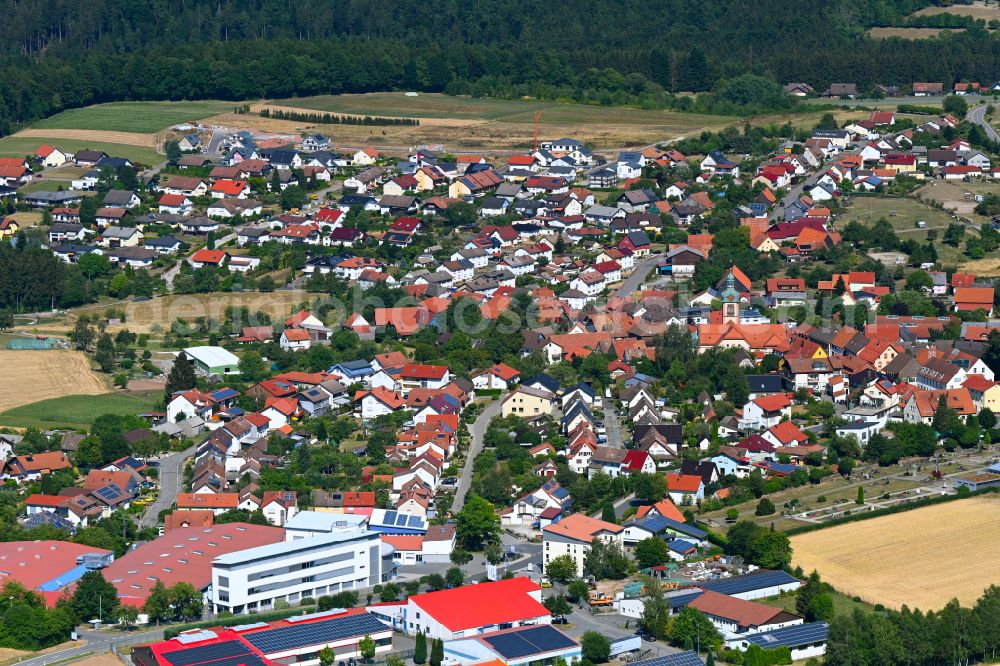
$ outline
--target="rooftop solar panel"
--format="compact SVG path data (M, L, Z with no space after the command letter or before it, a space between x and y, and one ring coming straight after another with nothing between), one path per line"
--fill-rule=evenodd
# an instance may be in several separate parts
M480 638L506 659L515 659L531 655L568 648L578 644L556 628L546 625L529 627L490 636L484 636Z
M538 653L539 651L535 645L526 640L517 633L508 633L484 638L482 640L486 642L497 652L506 659L515 659Z
M704 666L704 662L693 650L681 653L658 657L657 658L636 662L631 666Z
M387 630L386 626L369 613L362 613L357 615L305 623L256 632L250 632L243 635L244 639L266 655L274 654L297 649L302 647L322 644L357 636L363 636ZM179 663L172 666L186 666Z
M723 594L732 595L760 589L793 583L800 582L797 578L783 571L760 570L750 574L728 578L720 579L699 583L702 588Z
M211 662L208 666L267 666L265 661L257 655L249 652L247 654L228 657L224 659Z
M692 601L704 593L700 590L694 592L667 597L672 609L682 608L688 605Z
M421 516L408 516L408 527L420 527L423 522Z
M745 638L748 642L756 644L766 649L772 649L780 647L796 647L826 641L828 634L828 624L824 622L816 622L779 628L774 630L751 635Z
M520 632L521 636L538 647L543 651L548 651L562 649L574 646L576 642L558 630L548 625L526 628Z
M231 640L208 645L183 649L167 653L162 656L173 666L188 666L210 662L216 662L224 659L236 657L244 660L245 655L251 654L250 649L240 641Z
M397 511L386 511L383 519L383 523L387 525L394 525L397 517Z

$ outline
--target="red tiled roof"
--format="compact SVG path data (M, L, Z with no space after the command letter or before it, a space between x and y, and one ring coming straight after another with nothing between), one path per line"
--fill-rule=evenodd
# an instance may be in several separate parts
M227 254L224 250L214 250L203 248L194 253L191 258L193 262L209 264L217 264L223 261Z
M674 473L665 474L665 480L668 490L680 492L697 492L703 481L701 477L697 475L690 475Z
M529 594L541 592L539 586L524 576L505 580L483 583L410 596L409 600L438 622L453 632L476 628L524 621L549 616L550 612Z
M771 394L756 398L753 402L766 411L778 411L790 406L791 401L786 394Z
M777 615L784 612L780 609L707 590L688 604L690 607L710 615L731 620L743 627L748 627L765 625Z
M616 535L624 530L621 526L581 514L572 514L559 522L545 527L543 532L570 538L579 541L590 543L599 532L606 531Z

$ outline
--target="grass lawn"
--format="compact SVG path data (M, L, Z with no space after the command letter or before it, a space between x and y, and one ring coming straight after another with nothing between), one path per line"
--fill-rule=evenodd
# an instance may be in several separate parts
M153 133L174 125L197 120L233 109L238 104L234 102L212 101L185 101L181 102L117 102L67 110L32 124L33 128L47 128L96 130Z
M42 144L51 144L62 150L74 152L84 149L92 149L106 152L110 155L123 157L145 165L154 165L164 160L153 148L125 144L75 139L16 136L9 136L0 139L0 157L22 157L33 153Z
M833 590L830 594L833 602L834 611L837 615L848 614L852 613L856 609L870 611L873 607L863 602L855 602L851 598ZM791 613L796 613L796 595L792 593L769 598L756 600L759 603L784 610Z
M838 226L842 228L851 221L856 220L870 226L882 217L890 222L901 240L914 239L922 243L926 242L928 230L937 230L937 239L934 244L940 262L945 265L956 265L964 262L967 258L962 255L961 248L954 248L941 242L943 235L949 224L960 221L947 213L934 209L915 199L903 198L855 197L850 207L838 217ZM925 229L917 228L918 221L923 221L927 224ZM966 234L977 233L969 227Z
M39 211L20 211L9 216L7 216L16 220L21 228L28 228L36 225L40 223L42 218L42 213Z
M114 392L100 395L77 395L54 398L20 406L0 413L0 426L51 428L56 427L88 427L98 416L108 413L127 415L150 409L154 404L153 400L144 397Z

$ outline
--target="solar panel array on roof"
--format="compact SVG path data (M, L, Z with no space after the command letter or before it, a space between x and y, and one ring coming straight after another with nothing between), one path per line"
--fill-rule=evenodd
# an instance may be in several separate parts
M713 580L698 584L701 588L722 594L733 595L755 590L800 582L797 578L784 571L776 570L760 570L741 576Z
M704 539L708 536L707 532L696 527L667 518L662 518L663 521L666 521L666 528L682 533L693 538Z
M652 659L634 662L632 666L704 666L704 662L693 650L681 653L659 657Z
M675 610L687 606L692 601L704 593L700 590L699 590L685 594L680 594L666 597L671 606L671 609Z
M479 638L507 660L568 648L576 645L575 641L550 625L541 625Z
M243 634L243 638L260 651L268 655L315 645L323 644L356 636L363 636L378 632L386 631L387 627L368 612L353 615Z
M653 515L649 515L637 521L638 526L649 531L654 534L658 534L668 527L667 519L654 513Z
M70 532L75 531L75 525L68 520L51 512L45 511L33 514L27 518L23 524L24 529L33 529L45 526L50 526Z
M376 523L385 527L394 527L410 529L426 529L426 520L421 516L413 515L401 512L390 510L385 511L381 521L374 520Z
M247 654L239 655L210 662L204 666L267 666L266 662L258 655L248 652Z
M238 392L231 388L221 388L223 389L218 389L210 393L212 398L217 401L226 400L237 396Z
M772 649L780 647L796 647L824 642L827 638L829 625L824 622L817 622L790 626L746 636L745 640L766 649Z
M116 486L110 484L92 491L102 499L110 502L114 502L123 495L122 491Z
M230 640L199 647L195 647L164 653L163 657L173 666L190 666L209 662L213 662L213 666L220 660L229 659L236 657L240 658L240 663L244 663L243 659L248 655L252 654L251 650L242 642L234 640Z

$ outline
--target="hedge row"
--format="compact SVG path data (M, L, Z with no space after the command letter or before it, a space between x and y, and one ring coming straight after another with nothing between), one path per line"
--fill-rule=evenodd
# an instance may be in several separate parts
M199 629L215 627L226 627L257 622L267 622L281 620L312 611L311 607L315 603L310 601L303 605L287 609L247 615L242 615L219 618L215 620L191 623L170 627L164 630L164 641L175 637L183 632Z

